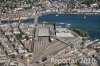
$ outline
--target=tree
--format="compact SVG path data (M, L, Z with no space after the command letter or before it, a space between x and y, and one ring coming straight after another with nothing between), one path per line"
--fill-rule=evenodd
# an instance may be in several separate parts
M73 28L74 33L75 32L82 37L86 37L87 36L87 32L84 31L84 30L77 28Z

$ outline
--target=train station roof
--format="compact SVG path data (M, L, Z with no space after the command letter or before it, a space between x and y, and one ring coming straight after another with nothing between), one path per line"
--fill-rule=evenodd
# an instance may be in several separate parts
M44 28L39 28L38 32L38 36L50 36L49 29L50 28L46 28L42 27Z

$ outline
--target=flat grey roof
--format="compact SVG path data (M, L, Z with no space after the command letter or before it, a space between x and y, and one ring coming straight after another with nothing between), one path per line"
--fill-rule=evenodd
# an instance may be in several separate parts
M39 28L38 32L38 36L50 36L49 29L50 28Z

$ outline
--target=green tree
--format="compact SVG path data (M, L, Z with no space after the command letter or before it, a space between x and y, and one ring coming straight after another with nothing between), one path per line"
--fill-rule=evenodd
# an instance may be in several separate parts
M77 28L73 28L72 30L82 37L86 37L87 36L87 32L84 31L84 30Z

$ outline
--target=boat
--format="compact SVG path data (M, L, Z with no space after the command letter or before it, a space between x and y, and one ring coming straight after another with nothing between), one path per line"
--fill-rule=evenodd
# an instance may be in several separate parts
M88 17L84 16L84 20L85 19Z
M67 24L69 26L72 24Z
M60 15L55 15L58 16Z

